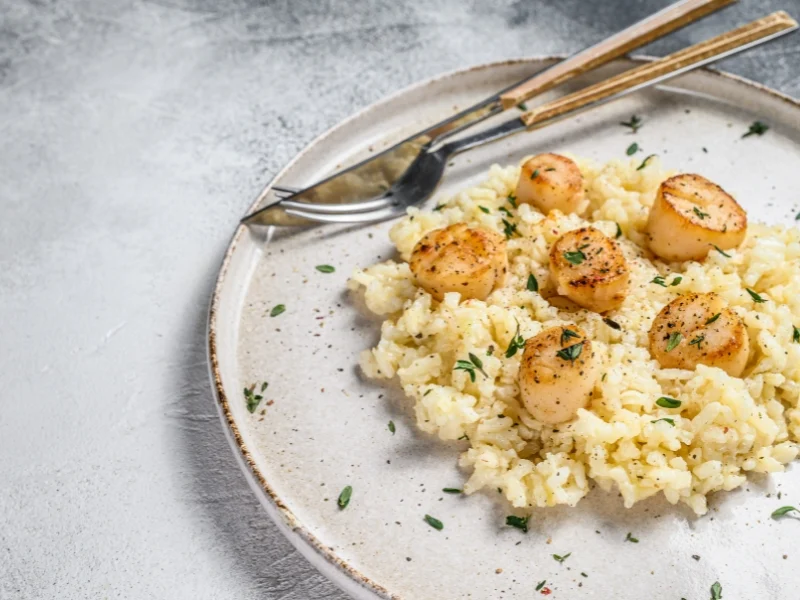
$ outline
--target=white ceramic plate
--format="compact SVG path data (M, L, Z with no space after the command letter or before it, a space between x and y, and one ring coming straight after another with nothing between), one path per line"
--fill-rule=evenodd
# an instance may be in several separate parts
M375 343L379 326L345 290L352 270L391 256L386 223L374 226L317 228L290 232L237 230L225 257L213 297L209 331L210 362L221 414L235 451L257 495L287 536L320 570L356 598L450 599L535 598L537 582L546 580L552 598L707 599L712 582L720 581L725 598L796 599L800 573L796 568L799 521L772 521L768 515L778 506L800 502L800 479L796 471L751 481L744 489L711 497L711 513L699 519L657 497L625 510L619 497L595 489L577 506L534 510L529 534L505 526L506 501L489 493L457 498L440 492L443 487L459 487L466 475L457 468L458 444L446 444L417 432L403 393L361 378L357 366L357 353ZM742 203L753 220L790 223L798 209L797 179L800 172L800 104L748 81L700 70L660 88L639 93L540 132L523 134L460 156L447 171L439 193L443 195L478 181L493 162L511 163L530 153L565 150L599 160L623 156L628 145L636 140L646 154L657 153L668 168L698 172L721 184ZM296 186L310 183L541 68L553 59L531 59L475 67L416 85L366 109L314 141L271 183ZM242 387L268 380L264 401L253 416L247 411ZM765 136L740 137L757 118L772 127ZM618 123L636 113L645 124L634 137ZM338 510L336 498L346 484L354 489L349 508ZM591 77L595 79L631 66L630 61L619 61ZM436 531L422 520L427 512L444 522L444 531ZM268 312L277 304L286 304L286 312L272 319ZM335 266L335 273L323 274L314 268L321 263ZM551 556L572 553L562 565ZM391 419L398 429L393 436L386 426ZM640 543L623 541L631 531Z

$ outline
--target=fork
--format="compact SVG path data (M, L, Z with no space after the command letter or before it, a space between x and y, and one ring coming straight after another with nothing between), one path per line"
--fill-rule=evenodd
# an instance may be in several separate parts
M797 28L797 22L783 11L778 11L748 24L662 58L640 66L578 91L537 107L499 125L476 134L445 143L436 144L418 156L397 182L382 194L370 200L346 204L318 204L285 200L279 204L284 214L303 220L322 223L364 223L381 221L404 215L408 208L422 203L432 195L442 177L449 159L455 155L523 131L538 129L565 118L666 80L789 33ZM291 196L296 190L275 186L274 190Z

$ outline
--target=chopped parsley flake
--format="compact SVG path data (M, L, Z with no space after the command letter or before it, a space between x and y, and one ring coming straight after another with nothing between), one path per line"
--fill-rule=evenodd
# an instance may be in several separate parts
M479 209L486 214L489 214L490 212L491 211L487 208L483 206L478 206Z
M509 217L511 217L513 216L511 212L506 208L504 207L500 207L498 210L502 213Z
M336 270L333 266L329 265L318 265L314 268L320 272L325 273L332 273Z
M711 585L711 600L722 600L722 589L721 585L718 581Z
M441 204L440 204L433 208L433 211L436 212L440 211L447 206L446 205L445 203Z
M633 537L631 532L628 532L626 537L625 540L626 541L634 543L639 543L639 542L638 538Z
M263 397L261 394L254 394L255 384L252 385L252 386L243 390L245 400L247 409L251 414L255 412ZM262 383L261 391L263 392L266 387L266 382Z
M424 517L425 522L426 522L432 527L437 530L441 531L443 528L443 523L439 520L427 514Z
M658 155L654 154L650 154L652 155L647 156L637 168L636 171L642 170L646 167L650 159Z
M634 142L634 143L630 144L626 150L626 155L631 156L636 153L639 149L638 143Z
M701 347L701 343L705 340L705 336L706 335L702 334L694 338L689 342L689 345L697 345L698 349Z
M517 105L517 108L522 111L527 111L528 109L527 105L523 102L522 102Z
M345 509L348 505L350 501L353 489L352 490L352 486L348 485L342 490L337 500L337 503L340 509Z
M643 124L641 118L636 115L632 115L628 122L620 122L620 125L627 127L631 129L631 133L636 133Z
M586 255L579 249L575 251L568 251L563 253L564 258L569 262L574 265L579 265L586 260Z
M573 362L580 356L583 348L584 342L582 341L566 348L560 350L555 354L560 358Z
M763 303L767 301L763 298L757 293L749 288L746 288L746 290L751 297L754 301L756 303Z
M682 282L682 276L678 276L674 277L672 281L668 285L663 276L657 276L649 282L656 284L666 288L667 287L676 286Z
M539 174L539 169L535 169L531 175L530 178L532 180L537 178Z
M679 332L673 332L670 336L666 348L666 352L670 352L676 347L678 346L682 338L682 334Z
M528 524L530 516L524 517L524 518L512 515L506 516L506 525L519 529L525 533L529 532L528 531Z
M562 346L569 342L570 338L577 338L581 336L569 328L564 328L561 335L560 342Z
M509 194L507 197L507 201L511 204L513 208L517 208L516 200L516 196L513 194Z
M678 400L669 397L663 396L658 398L656 402L657 405L666 408L677 408L681 406L682 402Z
M699 219L704 220L705 218L710 216L710 214L705 212L704 212L697 207L693 207L693 211L697 216Z
M546 583L546 580L541 580L537 585L535 589L535 591L538 591L542 589Z
M539 287L538 282L536 278L533 274L529 274L527 281L526 287L528 291L537 292L539 291Z
M796 343L800 343L800 329L799 329L795 326L793 326L793 341Z
M726 257L732 257L716 245L713 245L712 243L712 245L717 252Z
M517 229L517 225L511 223L505 219L501 219L504 226L504 230L503 231L507 239L509 239L515 235L518 234Z
M716 314L709 318L705 323L707 325L708 325L714 322L720 317L721 313L716 313Z
M617 239L621 237L622 235L622 231L620 226L618 223L614 223L616 224L616 231L615 238Z
M457 488L444 488L441 490L445 493L454 494L462 494L464 490Z
M389 431L393 434L395 434L396 430L396 428L394 422L390 420L388 423L388 427Z
M564 555L560 555L554 554L552 555L554 559L560 563L563 563L571 554L571 552Z
M748 137L752 135L762 135L771 128L764 123L760 121L754 121L749 127L748 131L742 135L742 139Z
M772 519L777 519L793 511L798 511L798 509L792 506L784 506L777 509L771 514Z
M661 418L653 421L652 422L652 423L656 423L662 421L666 422L672 426L674 427L675 423L673 419L669 418Z
M272 308L270 312L270 317L275 317L285 312L286 308L284 304L279 304Z

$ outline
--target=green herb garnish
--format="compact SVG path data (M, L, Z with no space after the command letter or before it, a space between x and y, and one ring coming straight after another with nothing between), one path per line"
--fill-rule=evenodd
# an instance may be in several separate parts
M490 212L491 211L487 208L479 205L478 208L483 212L486 214L489 214Z
M442 203L444 204L440 204L433 208L433 211L436 212L441 211L442 209L446 207L446 203Z
M638 171L644 169L647 165L650 159L658 155L654 154L650 154L652 155L647 156L637 168L636 170Z
M552 555L554 559L560 563L563 563L571 554L571 552L564 555L560 555L554 554Z
M325 273L332 273L336 270L333 266L329 265L318 265L314 268L320 272Z
M746 288L746 290L751 297L754 301L756 303L763 303L767 301L763 298L757 293L749 288Z
M584 343L585 342L581 341L573 345L558 351L556 355L564 360L568 360L573 363L581 354Z
M689 342L689 345L697 345L698 349L701 347L701 343L705 340L705 336L706 335L702 334L696 337Z
M528 532L528 524L530 516L522 518L517 516L510 515L506 517L506 525L519 529L526 533Z
M250 388L244 388L244 391L243 391L247 409L251 414L254 413L264 396L254 393L255 385L254 383ZM265 389L264 384L262 384L261 392Z
M350 501L353 489L352 490L352 486L348 485L342 490L337 500L337 503L340 509L345 509L348 505Z
M682 402L678 400L669 397L663 396L658 398L656 402L657 405L666 408L677 408L681 406Z
M800 343L800 329L799 329L795 326L793 326L793 341L796 343Z
M759 121L754 121L749 127L748 132L742 135L742 139L748 137L752 135L763 135L770 127L764 123Z
M620 122L620 125L627 127L631 129L631 133L636 133L643 123L641 119L636 115L632 115L628 122Z
M501 219L504 226L504 230L503 231L507 239L510 239L513 235L518 234L517 229L517 225L511 223L505 219Z
M546 583L546 580L541 580L537 585L535 589L535 591L538 591L542 589Z
M652 423L656 423L660 421L668 422L671 426L675 427L675 423L673 419L669 418L662 418L652 421Z
M717 252L726 257L732 257L716 245L713 245L712 243L712 245Z
M463 490L462 489L454 488L444 488L441 490L445 493L454 494L462 494Z
M586 255L579 249L575 251L568 251L563 253L564 258L569 262L574 265L579 265L586 260Z
M525 345L525 341L523 337L519 334L520 327L518 321L515 333L510 342L505 354L506 358L510 358L514 356L519 350L523 349Z
M516 196L513 194L509 194L507 197L507 201L511 204L513 208L517 208L516 200Z
M716 314L709 318L705 323L707 325L708 325L714 322L720 317L721 313L716 313Z
M535 179L538 175L539 173L539 169L535 169L531 175L530 178L531 180Z
M626 537L625 540L626 541L634 543L639 543L639 542L638 538L633 537L631 532L628 532Z
M699 219L704 220L705 218L710 216L710 214L705 212L704 212L697 207L693 207L693 211L697 216Z
M626 153L629 157L636 153L639 149L638 143L634 142L628 146Z
M538 282L536 278L533 274L529 274L527 281L526 287L528 291L537 292L539 291L539 287Z
M390 420L388 423L388 427L389 431L393 434L395 434L396 430L396 428L394 422Z
M511 212L507 209L504 207L499 207L499 211L509 217L511 217L513 216Z
M785 506L775 510L771 515L772 519L777 519L793 511L798 511L798 509L792 506Z
M722 588L719 582L715 582L711 587L711 600L722 600Z
M569 342L570 338L577 338L581 336L572 330L567 328L564 328L561 335L560 342L562 346Z
M263 393L266 389L268 385L268 382L264 381L266 382L263 382L260 388L260 391Z
M622 231L620 226L618 223L614 223L616 224L616 231L615 238L617 239L622 236Z
M677 347L680 342L682 338L682 334L679 332L673 332L670 336L666 348L666 352L670 352L676 347Z
M468 372L472 382L476 382L476 377L475 372L477 368L484 376L488 378L488 376L482 368L482 362L474 353L468 353L470 361L460 360L457 361L454 370L464 370Z
M272 308L270 312L270 317L275 317L283 313L286 309L285 305L281 304L279 304Z
M425 522L426 522L432 527L437 530L441 531L443 528L443 523L439 520L431 516L426 514L424 517Z
M517 106L518 109L523 111L527 111L528 109L527 105L523 102L521 104L520 102Z

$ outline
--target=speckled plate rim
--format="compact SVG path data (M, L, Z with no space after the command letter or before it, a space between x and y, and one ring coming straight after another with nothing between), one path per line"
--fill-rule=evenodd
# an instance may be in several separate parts
M231 260L239 242L247 227L239 224L234 232L222 260L211 296L207 326L207 341L208 363L214 396L226 436L249 484L276 525L293 546L317 569L348 594L364 597L365 591L375 598L399 600L398 596L360 572L328 547L304 526L268 482L253 460L230 410L228 398L223 384L218 357L217 334L219 327L217 311ZM453 70L408 86L371 104L338 123L312 140L274 176L246 211L250 212L260 206L274 185L313 148L341 129L367 114L406 94L473 71L497 68L503 66L545 62L563 59L561 55L545 55L504 60ZM704 72L712 76L739 83L786 103L792 108L800 110L800 101L749 79L711 68L704 68ZM642 55L618 59L638 62L649 62L656 58Z

